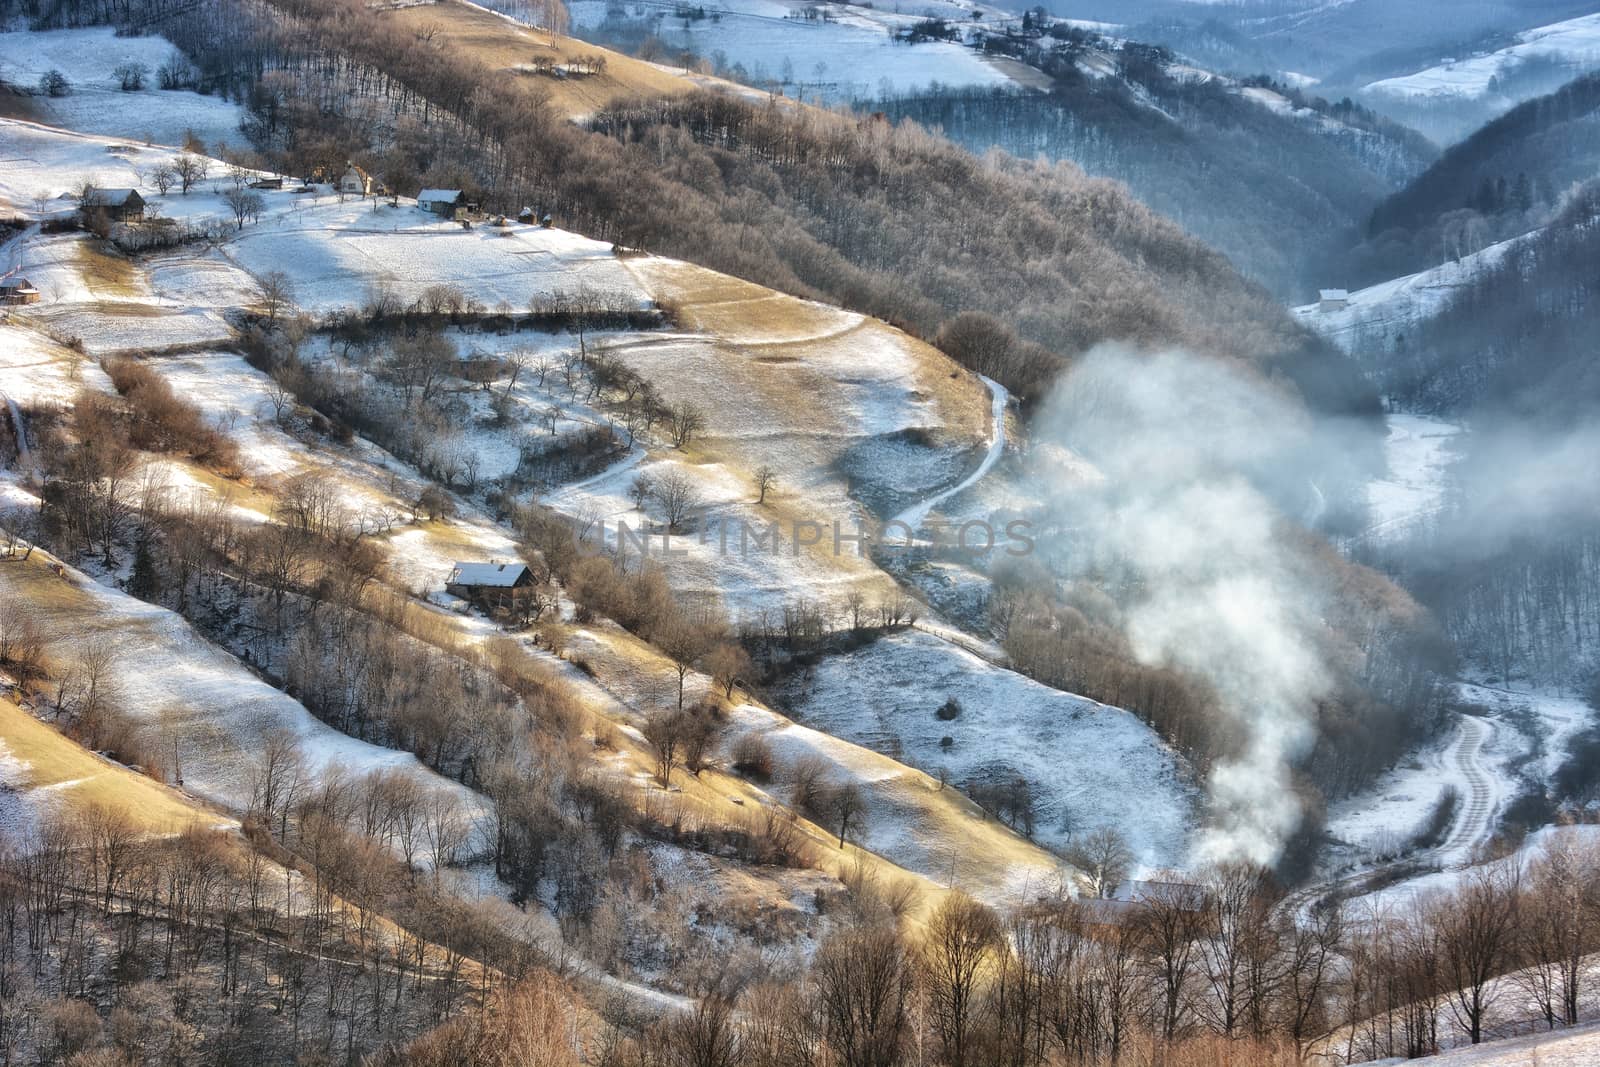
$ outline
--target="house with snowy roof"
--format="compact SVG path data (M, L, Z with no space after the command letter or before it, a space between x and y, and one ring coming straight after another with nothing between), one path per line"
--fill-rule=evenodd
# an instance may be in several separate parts
M459 209L465 206L463 190L425 189L418 194L417 201L419 208L446 219L453 219Z
M91 187L86 190L79 208L86 213L102 211L114 222L136 221L142 219L147 203L137 190L130 188L107 188Z
M1344 289L1321 289L1319 295L1319 311L1324 313L1342 311L1350 305L1350 293Z
M371 195L373 191L373 181L370 175L363 169L353 163L347 163L347 169L340 177L337 184L337 189L341 193L365 197Z
M0 279L0 305L25 305L39 302L41 296L40 291L25 278L13 276Z
M535 584L533 573L526 564L518 562L458 562L454 564L445 586L447 593L484 607L509 607L516 599L517 590L528 588Z

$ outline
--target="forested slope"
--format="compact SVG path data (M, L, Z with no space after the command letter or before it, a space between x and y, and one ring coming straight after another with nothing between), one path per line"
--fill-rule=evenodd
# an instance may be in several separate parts
M1467 254L1538 225L1572 183L1592 178L1600 161L1600 75L1587 75L1574 80L1556 92L1522 104L1453 147L1415 181L1377 207L1369 220L1366 239L1356 253L1355 280L1362 284L1429 267L1441 259Z
M1090 173L1122 181L1144 202L1222 252L1243 272L1290 300L1336 282L1329 277L1329 255L1352 239L1355 222L1430 164L1437 150L1424 139L1348 102L1330 103L1263 79L1242 84L1216 77L1200 80L1159 51L1128 45L1119 54L1118 76L1090 76L1067 61L1041 61L1058 79L1049 94L985 90L935 90L874 103L893 117L915 119L979 153L995 146L1025 159L1037 155L1074 161Z
M549 108L538 86L464 60L355 1L235 0L198 10L177 0L151 0L146 18L194 57L205 85L247 101L255 117L247 131L266 159L295 173L355 158L396 189L461 185L491 209L551 211L560 224L599 238L686 258L740 277L877 315L929 339L960 311L984 311L1007 323L1006 357L994 375L1023 397L1033 397L1065 358L1109 338L1145 345L1179 344L1284 372L1328 406L1361 406L1358 382L1260 288L1243 280L1222 258L1110 182L1089 180L1074 166L983 160L918 129L705 94L605 111L589 130L572 125Z

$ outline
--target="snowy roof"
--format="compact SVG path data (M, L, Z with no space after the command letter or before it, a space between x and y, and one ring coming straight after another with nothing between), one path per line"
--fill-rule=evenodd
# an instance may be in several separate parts
M133 199L142 199L134 188L90 188L85 198L96 204L108 206L121 206Z
M15 292L37 292L27 278L18 277L10 279L0 279L0 291Z
M526 564L518 563L482 563L456 562L446 584L474 587L513 587L528 571Z
M1348 291L1344 289L1322 289L1320 292L1320 299L1325 301L1334 300L1348 300L1350 295Z
M461 190L425 189L418 194L417 200L419 204L431 202L455 203L461 199L463 194Z

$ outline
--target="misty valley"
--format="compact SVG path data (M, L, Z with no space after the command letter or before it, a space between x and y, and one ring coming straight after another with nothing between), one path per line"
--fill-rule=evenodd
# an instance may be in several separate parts
M1434 1060L1466 1067L1600 1063L1600 5L1590 0L900 0L0 0L0 1064L570 1067L1296 1067Z

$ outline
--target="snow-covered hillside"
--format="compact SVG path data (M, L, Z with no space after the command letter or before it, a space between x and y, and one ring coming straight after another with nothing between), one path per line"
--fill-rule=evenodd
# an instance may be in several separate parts
M857 651L824 660L801 684L795 704L799 721L891 755L964 788L974 779L1002 785L1020 776L1033 790L1037 839L1060 848L1095 828L1114 827L1125 833L1141 863L1154 868L1183 862L1195 799L1172 752L1149 729L1128 712L1054 690L991 664L933 635L913 632L884 637ZM1127 797L1139 797L1139 819L1127 819ZM940 709L953 699L959 707L953 718L940 718Z
M1451 299L1528 240L1527 234L1488 246L1475 253L1428 270L1386 281L1349 294L1346 308L1324 311L1315 303L1296 308L1294 313L1304 324L1348 353L1390 351L1404 344L1406 336L1416 323L1442 310Z
M1479 1046L1450 1050L1426 1061L1439 1067L1590 1067L1600 1061L1600 1025L1591 1024L1574 1030L1551 1033L1540 1033L1488 1043ZM1359 1067L1392 1067L1412 1061L1397 1058L1370 1062Z
M1363 92L1411 100L1422 98L1449 99L1473 99L1488 96L1495 90L1497 80L1515 73L1520 66L1534 59L1553 60L1569 66L1573 75L1600 67L1600 14L1593 14L1518 33L1514 43L1498 50L1460 59L1451 58L1431 67L1408 75L1380 80L1365 86Z
M666 46L690 51L729 70L738 65L738 78L756 83L783 82L789 93L834 100L926 87L933 82L951 86L998 86L1012 83L1004 70L959 43L939 41L911 45L895 42L893 34L929 16L948 19L958 26L972 23L974 11L984 11L979 5L937 0L908 9L840 4L809 4L779 0L720 0L715 4L689 6L656 0L636 0L620 4L612 0L576 0L570 7L574 32L605 42L608 24L646 25ZM680 15L689 9L697 13L690 19Z
M163 37L118 37L110 27L39 32L0 32L0 81L33 90L48 71L59 71L67 80L65 95L33 97L32 101L44 119L81 132L131 137L154 143L181 145L190 134L211 146L224 142L242 144L244 139L238 128L245 111L239 105L221 97L180 89L160 90L158 73L166 63L185 63L176 48ZM143 89L125 92L113 70L126 63L142 64L146 71ZM0 148L0 159L15 154Z

